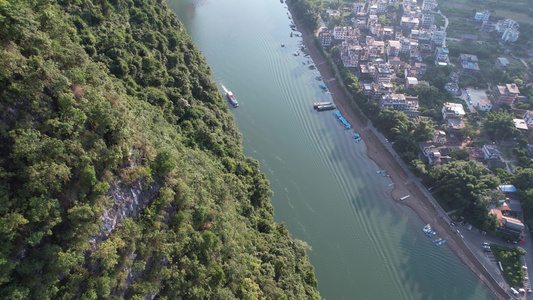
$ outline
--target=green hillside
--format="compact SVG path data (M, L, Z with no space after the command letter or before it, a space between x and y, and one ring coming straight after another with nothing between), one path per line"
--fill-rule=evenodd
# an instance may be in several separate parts
M283 224L273 223L269 184L256 161L242 155L241 136L204 60L179 21L162 0L0 0L0 246L0 299L107 299L111 298L160 299L319 299L316 280L303 244L292 239Z

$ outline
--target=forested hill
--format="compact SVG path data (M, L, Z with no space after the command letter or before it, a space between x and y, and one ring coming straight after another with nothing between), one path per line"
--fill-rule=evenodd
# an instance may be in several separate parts
M242 155L241 138L225 101L213 81L206 63L179 21L162 0L0 0L0 299L105 299L109 298L162 299L318 299L317 283L303 244L292 239L283 224L273 223L269 184L256 161Z

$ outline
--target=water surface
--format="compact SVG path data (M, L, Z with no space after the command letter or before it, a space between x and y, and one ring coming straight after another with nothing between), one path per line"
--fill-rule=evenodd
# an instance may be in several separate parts
M243 137L244 153L257 159L271 183L276 221L285 223L293 236L306 242L313 248L308 252L319 283L318 289L323 297L329 299L492 299L490 292L452 253L446 246L437 247L420 231L424 224L410 209L399 205L390 199L390 179L377 175L378 166L367 157L365 142L355 143L352 138L353 132L347 131L336 121L331 111L317 112L312 109L312 102L331 100L331 96L320 90L317 71L308 69L306 57L293 55L301 43L301 37L290 37L290 21L286 5L274 0L168 0L169 6L174 9L212 68L215 81L233 92L241 105L238 109L231 108Z

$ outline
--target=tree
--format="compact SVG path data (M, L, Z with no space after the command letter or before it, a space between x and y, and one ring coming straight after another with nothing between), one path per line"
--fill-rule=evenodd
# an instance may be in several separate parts
M488 112L483 120L482 130L494 141L499 140L505 140L516 136L519 134L519 130L515 128L514 120L513 122L514 117L511 113L505 110L501 110L497 112Z
M533 169L531 168L522 168L524 169L520 169L516 172L514 184L516 188L521 190L525 190L529 189L533 187Z

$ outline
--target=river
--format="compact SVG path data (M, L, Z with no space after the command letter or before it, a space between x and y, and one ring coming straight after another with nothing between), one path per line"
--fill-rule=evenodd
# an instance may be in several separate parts
M312 109L312 102L331 100L331 96L320 90L317 71L309 69L306 57L293 55L301 42L301 37L291 37L290 21L286 5L274 0L168 0L168 5L174 10L205 57L222 92L224 87L233 92L240 104L239 108L230 107L243 138L244 153L258 160L262 170L270 181L276 222L284 222L294 238L305 241L311 248L308 253L315 270L321 296L328 299L494 299L489 291L474 274L464 267L446 246L437 247L422 232L423 223L411 210L390 200L390 179L377 173L378 168L374 162L368 159L364 142L355 143L350 133L344 130L330 111L317 112Z

